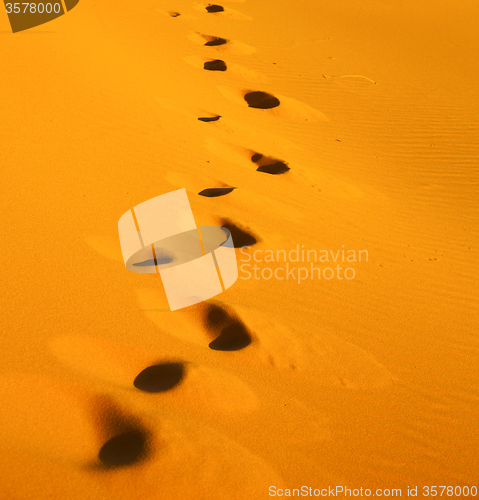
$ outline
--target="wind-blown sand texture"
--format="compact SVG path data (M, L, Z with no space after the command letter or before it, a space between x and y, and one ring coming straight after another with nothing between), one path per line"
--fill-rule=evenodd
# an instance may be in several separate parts
M268 488L328 487L399 488L428 485L478 485L479 476L478 196L479 178L479 34L477 1L387 0L224 1L217 5L185 0L122 2L82 0L74 11L47 24L13 36L6 15L0 16L1 88L2 318L0 385L0 496L1 500L270 499ZM243 279L213 300L171 313L158 275L128 273L123 264L117 230L118 218L128 209L148 199L185 187L198 225L225 225L232 233L240 266L246 257L284 249L368 250L368 261L354 263L355 279Z

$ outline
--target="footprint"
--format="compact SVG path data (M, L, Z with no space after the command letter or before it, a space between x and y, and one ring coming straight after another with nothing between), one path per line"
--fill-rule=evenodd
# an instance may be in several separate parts
M224 61L219 59L215 59L193 56L187 56L182 59L187 63L194 67L214 71L226 71L229 76L242 78L252 80L263 83L268 81L268 78L263 74L250 69L244 66L229 62L227 63Z
M237 20L250 20L252 18L228 7L223 7L222 5L207 3L201 3L197 4L195 8L200 11L205 12L210 15L221 17L228 19Z
M94 424L103 443L98 453L99 463L92 462L91 467L95 469L107 469L138 464L151 456L152 448L152 436L141 423L138 419L125 412L110 396L101 395L94 398L91 404L91 412L94 417Z
M241 227L233 222L227 218L221 218L220 221L220 225L228 229L231 235L233 240L234 248L240 248L246 246L251 246L261 241L247 229Z
M271 109L276 107L280 105L280 102L278 98L270 94L264 92L258 91L252 91L254 92L249 92L244 95L244 99L248 104L249 107L260 109Z
M158 250L154 259L148 259L141 262L134 263L133 265L135 266L144 267L148 267L158 265L168 264L174 261L174 257L166 255L166 253L162 255Z
M207 197L216 197L223 196L232 192L232 191L236 188L233 187L229 188L211 188L205 189L198 193L199 195Z
M217 46L225 44L229 42L225 39L223 38L214 37L210 37L212 38L203 45L208 46Z
M161 294L156 289L138 289L137 294L141 309L145 311L146 315L164 331L166 327L169 334L184 341L214 350L229 351L235 351L243 349L253 342L253 335L245 325L233 311L217 301L205 301L189 308L181 313L169 314L161 309L154 309L154 303L159 304L161 300ZM188 374L185 381L177 390L187 389L188 383ZM234 384L238 385L239 381Z
M155 311L150 308L158 293L153 290L142 289L139 296L140 304L148 302L149 307L146 311L148 317L163 328L168 323L168 331L174 336L182 340L200 345L204 347L208 346L212 351L240 351L252 344L254 336L244 323L232 309L217 301L206 301L195 305L179 314L167 316L161 311ZM227 383L231 387L236 386L235 392L239 393L250 394L247 399L251 403L257 400L239 379ZM218 374L216 380L222 380L231 376L224 374ZM210 386L218 385L210 375ZM205 379L209 372L203 372L202 378ZM221 394L222 402L227 394ZM181 385L186 388L188 381ZM203 392L195 388L195 393ZM214 370L208 369L212 374Z
M223 182L212 176L207 173L200 175L189 174L189 173L182 174L178 172L165 172L165 179L174 187L182 188L183 186L187 191L188 195L199 195L209 197L209 190L214 195L218 189L220 193L224 190L228 190L227 194L232 190L237 189L229 184ZM205 189L199 193L200 186L205 184L205 182L216 187ZM209 223L214 226L215 222L212 218Z
M209 303L206 309L204 319L204 325L207 330L216 337L209 345L210 349L222 351L234 351L243 349L251 343L252 338L246 327L241 320L229 312L223 307L214 303Z
M211 4L207 6L206 5L206 10L210 13L212 13L223 12L224 10L223 6Z
M274 175L277 175L282 174L290 170L290 168L286 166L287 165L282 162L277 162L277 163L261 166L257 168L257 171Z
M140 372L133 382L133 384L136 388L146 392L153 393L168 391L177 386L183 379L185 375L185 368L184 364L180 363L167 362L150 366Z
M187 39L204 46L215 48L213 49L220 52L225 52L236 55L251 55L257 51L254 47L238 41L220 37L203 34L196 32L191 32Z
M282 174L290 170L286 163L280 160L276 159L272 157L266 157L259 153L255 153L251 158L251 161L259 165L257 171L275 175Z
M107 441L100 450L99 455L100 461L109 466L119 466L128 465L139 462L145 453L146 445L146 440L144 434L138 431L130 431L116 436Z
M308 121L312 122L323 121L329 121L329 119L321 112L304 103L288 97L278 94L274 94L261 91L246 89L242 89L224 86L217 86L223 96L240 105L261 110L265 112L279 117L301 122Z
M220 115L213 115L215 116L203 117L199 117L198 119L199 121L208 122L218 121L221 117Z
M203 66L205 70L214 71L226 71L227 69L226 63L222 60L209 60L211 61L206 61Z

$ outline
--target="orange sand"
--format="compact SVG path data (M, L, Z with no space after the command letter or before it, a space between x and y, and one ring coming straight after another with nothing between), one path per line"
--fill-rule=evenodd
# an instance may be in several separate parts
M250 499L270 498L268 488L328 487L397 488L430 485L478 485L479 348L477 302L478 262L479 54L478 5L476 1L372 0L224 1L224 12L208 13L204 4L188 0L122 2L82 0L74 10L48 24L12 35L5 15L0 15L2 122L1 144L3 265L0 394L0 498L4 500ZM236 243L256 241L247 252L285 249L368 250L368 261L354 263L355 279L241 280L210 302L171 313L158 276L126 272L120 249L116 222L125 211L144 200L185 187L198 225L225 224L238 228ZM126 431L143 439L142 459L127 466L104 467L98 457L102 444ZM212 307L253 339L247 348L221 352L207 347L219 330L204 320ZM182 370L181 380L169 390L151 394L134 387L133 380L144 368L165 362ZM257 90L278 97L281 106L270 109L249 108L243 95ZM283 161L291 170L279 176L257 171L257 167ZM203 189L236 187L220 198L197 196ZM227 71L204 71L205 61L224 60ZM207 46L217 36L229 43ZM278 264L259 262L260 270ZM240 266L246 255L236 250ZM208 123L197 118L219 116ZM256 164L250 157L264 155Z

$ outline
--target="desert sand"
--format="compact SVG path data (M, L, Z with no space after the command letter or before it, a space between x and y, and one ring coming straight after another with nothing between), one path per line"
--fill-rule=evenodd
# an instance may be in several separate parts
M479 439L478 234L479 132L478 4L474 1L430 0L221 1L217 7L191 0L149 0L137 3L82 0L72 11L47 24L12 35L6 14L0 16L1 62L2 282L0 397L0 499L5 500L259 499L301 488L401 489L404 498L408 488L442 485L478 487ZM232 288L206 302L171 313L159 275L127 272L120 249L117 219L142 201L182 188L186 189L197 225L225 225L233 234L239 266L258 263L259 280L242 271ZM319 268L351 267L354 278L267 277L286 263L265 261L265 255L302 250L325 250L331 260L314 263ZM361 261L342 262L342 251L365 252ZM311 267L293 259L288 265Z

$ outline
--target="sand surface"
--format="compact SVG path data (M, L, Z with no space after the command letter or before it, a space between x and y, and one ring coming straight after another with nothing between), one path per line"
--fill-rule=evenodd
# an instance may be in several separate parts
M43 26L11 35L6 15L0 16L1 94L1 171L2 239L0 407L0 499L5 500L250 499L270 498L269 487L403 488L428 485L478 485L479 442L478 231L479 143L479 6L474 0L339 0L280 2L266 0L224 1L220 12L207 12L208 4L187 0L124 2L82 0L73 11ZM238 263L279 250L367 251L368 259L339 265L354 268L354 279L242 279L210 301L171 313L159 276L127 272L122 259L116 223L123 213L144 200L185 187L197 224L229 226L237 248ZM275 270L286 263L261 261L257 268ZM248 346L236 349L235 334L248 339ZM224 350L209 348L221 334ZM224 188L213 197L197 193ZM124 464L109 463L123 453ZM331 257L320 268L336 266ZM268 100L280 106L261 109Z

